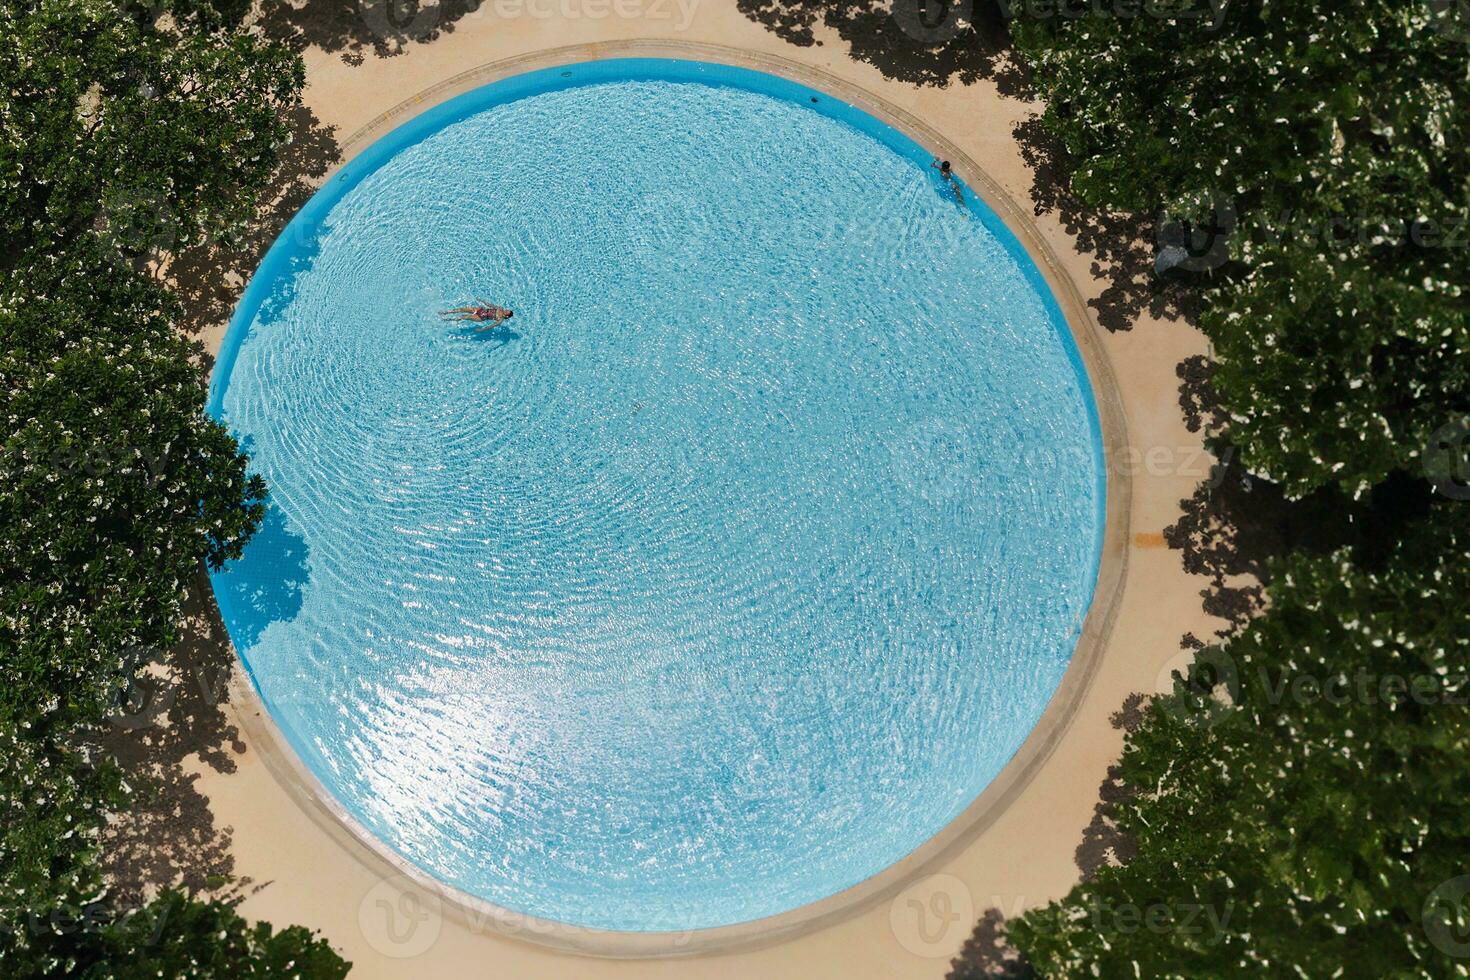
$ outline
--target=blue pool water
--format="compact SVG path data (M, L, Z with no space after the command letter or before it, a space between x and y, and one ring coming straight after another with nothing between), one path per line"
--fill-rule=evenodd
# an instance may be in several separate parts
M214 377L210 409L240 436L272 490L269 517L242 559L213 577L222 615L266 706L301 759L352 815L393 850L443 881L512 910L579 925L644 932L718 926L777 914L855 885L911 852L972 803L1026 739L1067 667L1094 586L1101 522L1101 458L1090 390L1057 308L1021 247L973 194L960 206L916 144L857 110L769 75L687 62L630 59L535 73L483 88L418 118L365 151L306 206L256 274L232 325ZM440 322L436 311L478 298L516 310L507 327L481 335Z

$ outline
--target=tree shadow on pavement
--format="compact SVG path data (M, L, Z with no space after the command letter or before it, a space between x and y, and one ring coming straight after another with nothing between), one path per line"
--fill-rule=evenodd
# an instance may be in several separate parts
M1244 627L1264 609L1264 589L1270 582L1272 560L1296 553L1323 555L1349 545L1356 550L1359 563L1371 567L1384 560L1406 523L1422 518L1434 493L1426 480L1396 473L1358 500L1333 487L1324 487L1298 499L1289 498L1278 485L1250 474L1229 439L1228 419L1212 381L1216 367L1201 355L1181 361L1176 370L1180 380L1180 403L1189 431L1203 433L1217 460L1208 479L1180 504L1182 514L1163 534L1170 547L1180 551L1185 570L1208 580L1201 594L1205 611L1227 623L1215 636L1225 639ZM1197 648L1205 644L1191 635L1184 638L1184 647Z
M1015 949L1009 946L1004 936L1005 922L1004 916L998 909L992 908L983 913L974 930L951 965L947 980L1033 980L1037 975Z
M1023 956L1005 940L1005 916L998 908L990 908L981 917L972 934L953 963L946 980L1032 980L1036 975ZM1119 765L1110 766L1101 785L1093 817L1076 849L1074 859L1084 881L1091 879L1101 868L1126 862L1136 853L1135 842L1113 822L1111 812L1114 805L1128 796L1128 790L1121 781ZM1112 728L1126 732L1132 732L1142 720L1146 695L1134 694L1109 718Z
M954 81L964 85L987 79L1005 96L1024 96L1027 90L1026 74L1011 48L1008 30L999 6L986 0L974 4L960 0L737 0L738 10L788 42L805 48L819 44L813 28L820 22L848 44L850 57L873 65L888 78L919 85L942 86Z
M342 159L334 128L325 126L304 105L288 112L292 142L283 149L281 164L270 185L262 192L260 212L238 240L228 243L207 243L183 251L168 264L165 274L174 292L183 301L184 315L179 328L193 337L228 320L239 297L264 255L293 216L317 190L326 174Z
M197 789L198 773L186 772L186 765L230 774L246 747L224 709L235 656L211 599L208 580L202 574L185 596L181 642L150 665L124 703L117 708L99 739L102 749L118 761L135 793L129 808L117 813L104 832L102 865L110 880L113 899L134 908L162 888L177 885L194 892L225 894L235 891L226 880L232 875L231 828L217 826L208 801Z
M444 34L453 32L457 21L470 14L493 15L490 8L483 9L491 0L440 0L434 3L423 0L296 0L268 4L259 16L258 25L267 36L291 45L299 50L314 47L330 54L337 54L348 65L361 65L368 53L380 58L402 55L412 44L431 42Z
M1110 332L1127 331L1145 313L1156 319L1192 321L1199 311L1199 290L1189 283L1162 280L1154 275L1156 216L1109 213L1082 205L1069 189L1073 163L1059 140L1049 132L1038 114L1017 125L1013 132L1033 177L1030 195L1036 216L1055 212L1068 234L1074 237L1076 252L1092 257L1091 274L1109 283L1098 298L1087 300L1101 326Z

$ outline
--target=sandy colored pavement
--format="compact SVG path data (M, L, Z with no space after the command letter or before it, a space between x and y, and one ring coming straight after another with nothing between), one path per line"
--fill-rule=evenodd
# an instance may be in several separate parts
M1204 636L1216 625L1200 609L1201 580L1184 575L1179 554L1163 547L1160 535L1208 469L1209 460L1181 420L1175 365L1206 348L1202 336L1181 323L1159 322L1143 316L1129 332L1095 331L1115 379L1131 452L1109 463L1131 476L1125 577L1113 627L1074 712L1034 774L977 835L914 874L902 892L878 896L813 932L744 951L655 960L597 959L552 950L529 940L526 923L467 918L424 890L387 875L293 784L254 697L236 681L230 704L246 747L233 774L195 766L219 825L232 827L235 871L261 885L241 906L245 916L318 928L354 963L355 978L799 978L805 980L876 977L940 979L981 915L991 908L1009 916L1064 893L1079 878L1077 851L1123 737L1110 719L1132 692L1156 690L1170 667L1180 666L1179 639L1188 630ZM476 66L564 46L639 38L705 43L778 56L821 70L905 110L964 151L1028 215L1032 178L1011 131L1035 107L999 95L989 83L924 89L886 79L873 67L848 59L846 44L819 31L820 47L795 48L740 14L728 0L489 0L430 43L410 44L404 54L350 65L338 53L309 49L307 103L323 124L337 127L346 155L363 148L352 136L395 107ZM1034 224L1084 298L1095 298L1105 286L1052 213ZM217 350L224 324L203 337ZM423 108L454 91L426 97Z

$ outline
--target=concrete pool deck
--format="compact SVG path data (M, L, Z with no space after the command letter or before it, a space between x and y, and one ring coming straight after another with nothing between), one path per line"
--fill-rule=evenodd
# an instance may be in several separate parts
M1115 432L1128 440L1110 445L1110 486L1132 485L1131 495L1109 493L1126 510L1110 520L1109 562L1121 584L1112 628L1085 631L1099 639L1083 671L1069 671L1066 711L1049 710L1037 735L981 802L991 801L948 840L900 867L851 907L833 908L790 938L765 933L763 946L659 960L604 960L548 949L541 942L611 952L574 934L549 936L538 923L459 906L364 852L279 748L252 692L236 679L230 703L247 747L231 775L202 768L199 788L210 798L217 822L232 827L236 873L266 884L241 905L246 916L319 928L355 965L353 976L638 977L803 976L942 977L980 915L993 907L1007 916L1061 894L1079 877L1074 857L1122 738L1110 719L1131 692L1153 690L1179 658L1178 638L1188 630L1204 635L1213 625L1200 609L1199 588L1157 537L1209 467L1197 437L1187 432L1178 406L1175 364L1204 350L1203 338L1183 325L1143 319L1129 332L1107 334L1089 325L1091 373L1100 365L1116 379ZM399 121L490 78L547 64L548 51L587 44L564 61L635 54L623 41L640 40L635 53L705 57L698 50L661 49L657 42L721 46L708 57L764 67L762 59L785 59L814 74L798 79L874 111L851 93L867 93L929 133L925 146L952 146L973 189L983 175L993 183L986 195L1008 221L1022 220L1057 265L1048 272L1060 301L1069 282L1088 300L1105 287L1052 214L1032 221L1022 203L1032 180L1010 131L1033 107L1001 97L987 84L924 89L884 79L875 68L848 59L840 40L809 49L787 45L726 3L597 6L486 4L429 44L410 44L405 54L349 66L334 54L309 50L307 103L324 124L338 127L347 159ZM669 936L667 953L693 954L705 944ZM591 10L638 11L640 16L591 16ZM224 324L203 338L217 351Z

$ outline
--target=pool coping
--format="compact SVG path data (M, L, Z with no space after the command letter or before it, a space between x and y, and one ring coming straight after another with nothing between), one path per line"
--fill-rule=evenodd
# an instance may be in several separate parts
M243 668L230 683L235 715L276 779L317 825L373 873L420 889L462 925L565 952L605 958L665 958L737 951L778 944L854 916L892 896L969 845L1020 796L1068 731L1099 667L1118 612L1126 577L1132 488L1127 468L1118 464L1127 443L1126 419L1111 364L1077 287L1028 216L971 158L922 120L863 89L823 71L779 57L705 43L652 40L627 40L560 47L491 62L457 74L384 111L341 143L341 162L323 178L324 187L366 147L409 118L483 85L518 74L582 62L633 57L688 59L763 71L825 93L875 117L952 164L959 178L991 209L1025 250L1059 307L1089 381L1101 438L1106 495L1099 559L1092 598L1071 661L1036 725L1005 767L963 811L907 856L843 891L783 913L741 923L676 932L633 932L597 929L544 919L507 909L443 883L392 850L358 822L317 780L276 726Z

